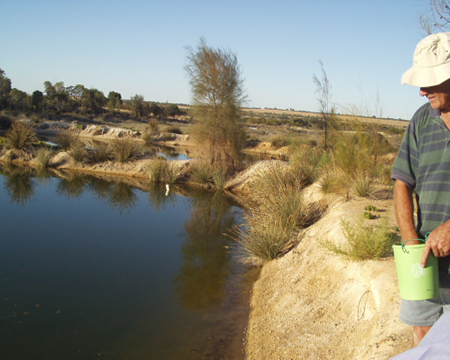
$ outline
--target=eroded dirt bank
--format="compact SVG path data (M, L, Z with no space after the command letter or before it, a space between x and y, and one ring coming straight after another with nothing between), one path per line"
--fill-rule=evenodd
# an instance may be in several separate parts
M398 318L400 303L394 259L390 257L380 261L370 261L352 262L332 254L320 245L321 240L327 238L341 244L345 239L340 224L340 220L354 221L362 216L365 206L369 204L374 205L380 209L383 217L393 215L392 200L384 200L380 201L356 199L346 202L335 200L324 217L304 233L298 246L282 258L264 265L259 278L254 285L251 303L251 312L246 339L246 352L248 360L321 359L388 359L410 347L412 338L411 328L400 322Z

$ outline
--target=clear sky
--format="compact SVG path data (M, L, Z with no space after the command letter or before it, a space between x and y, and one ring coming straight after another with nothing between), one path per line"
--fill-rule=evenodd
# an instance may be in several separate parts
M332 99L340 113L347 108L356 106L366 115L380 115L376 108L379 102L384 117L409 119L418 107L427 100L418 96L418 88L400 84L401 75L411 66L415 46L424 36L417 26L420 13L429 13L429 0L342 0L338 1L308 0L131 0L124 1L114 0L1 0L0 13L0 65L15 88L31 93L36 90L44 91L43 81L63 81L66 86L79 84L102 91L107 96L110 90L119 92L125 100L136 94L144 95L145 100L174 103L191 103L189 80L185 71L187 46L196 47L203 36L209 46L231 50L237 55L249 101L247 106L254 107L319 111L319 107L313 75L321 76L320 60L332 85Z

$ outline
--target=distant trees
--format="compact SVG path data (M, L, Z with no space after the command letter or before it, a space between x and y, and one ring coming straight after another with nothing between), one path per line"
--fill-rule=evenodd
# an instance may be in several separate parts
M30 99L26 92L24 92L15 88L14 88L10 91L9 96L9 102L10 108L16 110L24 112L30 109L31 106Z
M142 95L136 94L130 98L131 102L131 109L133 113L134 113L136 117L142 117L144 114L144 109L145 107L144 102L144 98Z
M108 95L108 99L107 106L109 110L113 111L117 109L119 109L122 104L122 99L121 94L113 91L110 91Z
M9 94L11 90L11 81L10 79L6 77L5 73L0 67L0 110L6 108L8 105Z
M188 63L185 68L189 76L193 101L192 112L196 124L195 134L198 138L207 148L211 163L223 162L233 166L238 165L240 151L245 144L246 134L241 121L241 109L246 98L236 54L226 50L209 47L204 39L201 39L200 44L195 50L188 46Z
M171 104L166 104L162 105L155 102L149 102L144 100L144 96L137 94L133 96L128 100L123 101L120 93L111 90L106 98L103 92L95 88L86 88L83 84L78 84L74 86L65 86L63 81L53 83L49 81L44 82L44 91L36 90L30 95L25 92L11 86L11 80L6 76L5 72L0 67L0 111L4 110L8 110L23 112L45 112L51 114L78 113L82 113L98 115L104 113L106 106L116 116L115 111L123 108L131 110L134 115L139 118L148 116L152 113L154 117L172 116L171 117L184 114L177 105Z
M97 89L88 89L84 88L81 97L81 103L84 111L87 111L96 114L101 112L103 107L106 103L106 98L103 93Z

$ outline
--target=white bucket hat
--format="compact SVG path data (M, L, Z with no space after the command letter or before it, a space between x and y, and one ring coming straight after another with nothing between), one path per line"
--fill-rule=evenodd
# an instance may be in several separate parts
M438 85L449 79L450 79L450 32L446 32L442 33L434 34L428 36L419 42L414 53L413 66L404 73L401 80L402 84L407 84L419 87L428 87Z

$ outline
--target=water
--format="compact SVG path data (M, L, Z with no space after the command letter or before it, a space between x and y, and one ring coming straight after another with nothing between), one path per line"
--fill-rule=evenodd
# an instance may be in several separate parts
M77 177L70 173L60 174L65 178L47 177L39 179L15 169L7 169L0 176L0 359L165 359L244 359L242 341L248 315L248 291L256 274L238 264L231 239L222 234L240 220L240 210L222 196L198 192L192 197L176 195L173 191L166 197L164 187L135 188L126 183L88 177Z

